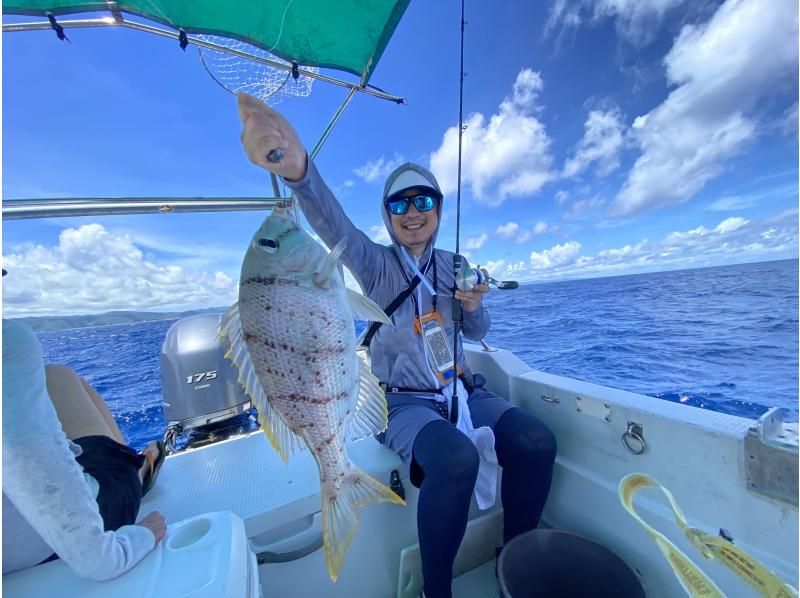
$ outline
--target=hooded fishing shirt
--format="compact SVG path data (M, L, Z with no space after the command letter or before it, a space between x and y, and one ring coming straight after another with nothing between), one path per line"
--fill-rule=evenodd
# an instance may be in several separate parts
M400 304L390 317L396 326L382 325L369 343L372 373L390 388L440 390L446 400L453 395L453 384L443 385L433 372L422 336L415 331L414 322L417 315L430 313L433 308L433 296L428 287L433 288L435 270L437 302L436 309L443 317L446 339L453 339L452 296L455 280L452 252L433 248L439 229L438 224L424 253L416 259L410 258L418 267L413 268L394 232L389 215L381 202L380 209L393 245L385 246L373 241L353 224L322 178L313 162L309 159L307 173L300 181L285 183L293 190L310 225L328 247L333 247L344 238L348 242L341 260L356 278L366 296L385 309L410 284L418 269L424 272L427 282L420 283L410 297ZM467 391L458 379L456 385L459 407L458 428L469 436L478 449L481 460L481 470L476 488L476 497L481 508L488 508L494 502L498 469L492 430L486 426L473 431L467 403ZM471 312L463 311L462 333L468 339L479 341L487 334L491 318L482 303L479 308ZM455 361L467 376L471 376L459 341ZM432 188L439 189L432 175L424 169L412 164L400 168L413 168L429 181ZM440 224L442 201L438 201L436 208Z

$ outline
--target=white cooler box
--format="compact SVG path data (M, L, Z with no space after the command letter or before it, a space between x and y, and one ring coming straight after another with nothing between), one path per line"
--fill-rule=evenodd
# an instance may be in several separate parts
M250 550L243 520L232 512L217 512L201 515L175 523L170 523L167 534L154 550L130 571L115 579L101 582L78 578L63 561L55 561L8 575L2 578L3 594L17 598L37 598L45 596L92 598L136 597L141 598L181 597L202 598L259 598L260 590L255 555Z

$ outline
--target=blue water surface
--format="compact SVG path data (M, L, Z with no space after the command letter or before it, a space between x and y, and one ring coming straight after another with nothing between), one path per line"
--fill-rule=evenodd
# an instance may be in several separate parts
M486 340L490 345L511 350L535 369L707 409L755 419L771 406L786 407L797 420L798 382L798 262L794 260L604 278L525 285L514 291L492 291L485 300L494 322ZM160 385L159 352L171 320L39 333L47 362L67 363L92 383L106 401L131 445L141 449L149 440L163 437L164 425Z

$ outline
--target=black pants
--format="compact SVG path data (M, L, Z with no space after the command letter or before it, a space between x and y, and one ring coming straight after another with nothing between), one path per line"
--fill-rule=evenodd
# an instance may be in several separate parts
M83 453L75 459L86 472L98 482L99 490L96 500L106 531L116 530L123 526L135 523L139 510L142 494L142 486L139 476L139 470L145 462L145 457L133 449L102 435L94 435L77 438L73 442L81 447ZM55 553L42 562L55 560L60 557Z
M419 432L413 447L414 464L424 472L418 503L418 521L425 595L429 598L450 598L452 570L455 557L465 532L471 498L478 472L479 461L477 450L468 438L446 420L430 422ZM504 540L508 543L514 536L537 527L549 492L556 450L555 438L548 428L535 417L518 408L512 408L502 415L493 429L496 440L495 446L499 464L503 468L501 494L504 511Z

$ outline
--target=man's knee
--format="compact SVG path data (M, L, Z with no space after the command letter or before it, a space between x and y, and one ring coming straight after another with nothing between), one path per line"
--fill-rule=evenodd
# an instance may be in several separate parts
M557 448L557 441L552 432L541 422L531 415L518 408L510 410L503 415L496 426L497 448L499 461L501 466L521 462L552 463L555 459Z
M459 485L463 484L474 485L477 476L479 464L479 458L477 450L469 438L446 421L437 421L429 424L423 428L419 434L414 446L414 458L426 478L435 478L446 481L448 484Z

